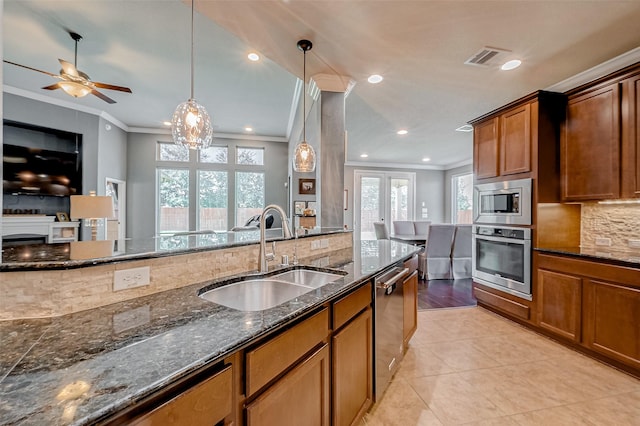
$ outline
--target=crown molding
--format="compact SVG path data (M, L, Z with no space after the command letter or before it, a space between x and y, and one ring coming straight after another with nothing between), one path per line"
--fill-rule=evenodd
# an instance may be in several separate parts
M451 163L445 166L445 170L448 170L464 166L470 165L474 164L473 163L472 159L467 159L452 163Z
M597 79L640 61L640 46L611 59L557 83L544 89L544 90L563 93L582 85Z

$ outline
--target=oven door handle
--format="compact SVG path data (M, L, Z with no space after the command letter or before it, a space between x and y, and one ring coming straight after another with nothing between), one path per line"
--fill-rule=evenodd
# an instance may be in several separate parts
M410 268L404 268L390 279L383 282L382 281L377 283L376 288L386 290L392 287L402 278L408 273L409 269Z
M515 244L526 245L526 244L528 240L515 239L503 237L497 237L481 235L476 235L472 236L476 239L481 240L486 240L491 241L508 243Z

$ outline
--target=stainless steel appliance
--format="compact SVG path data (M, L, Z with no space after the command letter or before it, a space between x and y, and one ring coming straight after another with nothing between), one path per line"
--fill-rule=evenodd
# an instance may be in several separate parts
M474 194L473 207L474 223L529 225L532 225L531 205L532 183L532 179L520 179L516 180L478 184L474 186Z
M473 280L481 284L504 291L528 300L532 300L531 293L531 229L521 228L486 226L474 225L473 230L472 261L473 273Z
M408 274L408 268L397 266L374 278L375 298L375 319L374 330L375 364L375 390L376 400L380 399L396 371L403 356L403 293L402 289L403 281Z

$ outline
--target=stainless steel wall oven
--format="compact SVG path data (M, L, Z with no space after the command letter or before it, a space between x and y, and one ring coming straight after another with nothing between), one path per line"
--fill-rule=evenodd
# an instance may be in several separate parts
M506 292L531 301L531 229L521 228L486 226L474 225L473 230L472 260L474 281Z

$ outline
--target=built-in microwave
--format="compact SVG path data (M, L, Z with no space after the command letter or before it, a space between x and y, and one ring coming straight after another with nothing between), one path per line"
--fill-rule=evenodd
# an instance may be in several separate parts
M474 223L500 224L511 225L532 225L532 219L531 209L532 201L532 179L521 179L516 180L478 184L474 185L473 216Z

